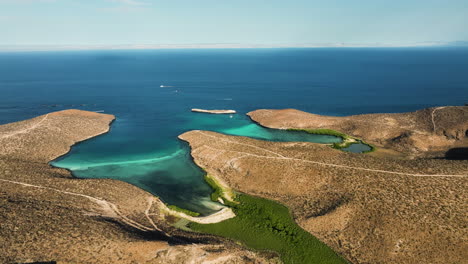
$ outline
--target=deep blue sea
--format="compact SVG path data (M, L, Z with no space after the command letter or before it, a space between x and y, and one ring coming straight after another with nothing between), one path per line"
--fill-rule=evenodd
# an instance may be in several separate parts
M294 108L319 114L343 116L354 114L386 112L402 112L440 105L462 105L468 102L468 48L440 48L346 48L284 49L170 50L42 52L0 53L0 124L23 120L53 111L73 108L114 114L117 118L108 134L90 140L75 146L68 155L52 163L57 166L71 169L75 176L87 178L114 178L132 183L161 197L165 202L207 214L220 207L209 200L210 188L203 182L203 173L191 160L187 145L176 138L180 134L193 128L279 141L308 141L324 143L336 142L337 138L326 136L314 136L301 133L289 133L262 128L250 121L244 114L249 111L262 108ZM191 113L190 108L219 109L235 109L239 114L223 116Z

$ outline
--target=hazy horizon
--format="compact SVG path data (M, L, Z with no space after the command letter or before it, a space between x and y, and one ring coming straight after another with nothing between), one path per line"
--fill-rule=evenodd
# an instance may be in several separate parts
M398 48L451 47L468 47L468 41L440 42L428 42L400 44L370 43L341 43L295 44L284 44L270 45L266 44L262 45L258 44L234 44L224 43L188 44L184 45L176 44L145 44L111 45L28 45L0 45L0 52L41 51L54 51L107 50L148 50L171 49L263 49L286 48Z
M379 0L363 0L356 2L337 0L324 2L313 0L292 0L287 2L278 0L240 0L233 2L221 2L213 0L203 0L196 2L185 0L164 1L156 0L98 0L94 1L74 0L0 0L0 50L28 50L101 49L127 48L134 49L177 48L215 48L314 47L391 47L445 45L452 42L468 40L468 15L468 7L463 0L442 1L396 0L391 2Z

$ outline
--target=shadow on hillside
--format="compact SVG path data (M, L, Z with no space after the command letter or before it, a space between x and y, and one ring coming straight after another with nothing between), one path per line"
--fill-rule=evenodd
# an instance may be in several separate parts
M449 160L468 160L468 148L454 148L452 149L451 149L445 153L445 158Z

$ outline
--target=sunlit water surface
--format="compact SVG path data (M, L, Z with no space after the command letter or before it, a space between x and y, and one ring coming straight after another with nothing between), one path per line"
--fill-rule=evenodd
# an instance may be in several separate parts
M84 142L74 147L70 153L51 164L72 170L74 176L86 178L112 178L129 182L161 197L165 202L207 214L217 210L219 206L209 200L210 189L203 180L203 173L191 160L188 146L176 137L189 130L199 129L276 141L305 141L328 143L338 141L334 137L309 135L304 133L269 130L254 124L244 115L249 111L261 108L294 108L318 114L341 116L355 114L383 112L405 112L438 105L461 105L468 102L468 48L424 48L396 49L286 49L110 51L50 52L0 53L0 124L22 120L53 111L72 108L115 114L117 118L108 134ZM215 115L190 113L190 108L219 109L233 109L239 112L235 115Z

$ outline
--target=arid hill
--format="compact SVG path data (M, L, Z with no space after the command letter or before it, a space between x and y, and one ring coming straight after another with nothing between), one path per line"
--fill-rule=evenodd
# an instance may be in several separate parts
M409 156L444 156L446 152L453 148L468 148L468 106L448 106L442 107L430 108L408 113L384 114L367 114L341 117L323 116L292 109L276 110L258 110L248 113L253 120L266 127L282 129L289 128L307 128L316 129L323 128L336 130L349 135L363 139L367 142L377 146L397 151Z
M468 162L464 160L386 158L364 154L346 153L321 144L295 142L287 143L263 141L205 131L191 131L181 135L180 139L189 142L195 162L224 185L245 193L279 201L290 208L297 223L330 246L353 263L464 263L468 257L467 207L468 203L466 192L468 185ZM273 112L262 110L250 115L267 126L283 128L312 127L314 119L307 119L309 114L292 110ZM350 133L354 131L356 136L377 141L377 130L369 130L373 137L367 137L357 121L354 129L350 128L352 121L347 121L345 132ZM380 127L378 121L391 122L381 118L372 122L374 127ZM339 129L339 118L329 118L337 123L335 129ZM438 124L451 122L438 119ZM394 131L402 131L406 129L394 127ZM415 122L414 127L423 127ZM392 132L382 130L383 134ZM455 138L459 132L453 132ZM446 137L437 135L433 137Z
M159 199L140 189L123 182L112 180L83 180L73 178L68 171L51 167L47 163L51 160L68 152L71 146L75 143L106 132L114 116L76 110L68 110L49 114L28 120L0 126L0 263L20 263L46 261L55 261L61 263L244 263L255 260L260 263L269 263L269 260L226 241L207 236L190 234L174 230L166 224L160 210L163 206Z

